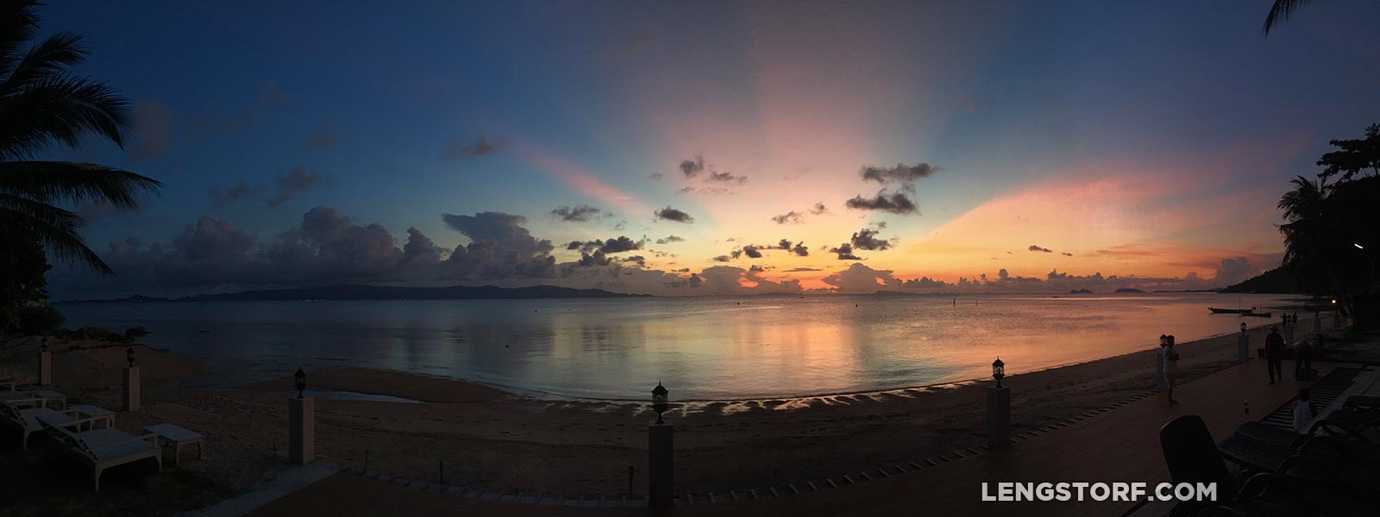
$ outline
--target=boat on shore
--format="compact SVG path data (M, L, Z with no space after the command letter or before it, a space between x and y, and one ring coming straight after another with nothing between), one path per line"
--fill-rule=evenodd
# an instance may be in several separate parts
M1209 307L1210 312L1216 314L1247 314L1253 312L1254 308L1238 309L1240 308L1227 308Z

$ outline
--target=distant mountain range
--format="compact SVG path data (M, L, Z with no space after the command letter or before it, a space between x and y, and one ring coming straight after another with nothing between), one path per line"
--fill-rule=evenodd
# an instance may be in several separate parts
M603 298L644 297L649 295L615 293L598 289L576 289L546 285L515 288L490 286L410 287L351 285L337 285L320 287L270 290L258 290L221 294L207 294L176 298L163 298L138 295L119 299L67 300L59 303L97 303L120 302L150 303L167 302L230 301L292 301L315 300L441 300L464 299L527 299L550 298Z

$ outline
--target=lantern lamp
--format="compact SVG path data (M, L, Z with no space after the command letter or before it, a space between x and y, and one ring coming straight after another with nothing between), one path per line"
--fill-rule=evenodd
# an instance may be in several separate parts
M1004 370L1004 362L998 357L992 364L993 377L999 387L1005 387L1004 380L1005 375Z
M669 392L659 381L658 384L652 391L653 408L657 415L657 424L663 424L662 414L669 408L668 398L669 400Z
M1244 321L1240 325L1240 329L1243 333L1247 332L1247 325Z
M299 393L298 399L302 399L304 391L306 387L306 374L300 367L294 374L295 387Z

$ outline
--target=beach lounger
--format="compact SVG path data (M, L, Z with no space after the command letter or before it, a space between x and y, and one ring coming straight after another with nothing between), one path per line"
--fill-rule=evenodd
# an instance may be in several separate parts
M0 418L11 427L18 429L21 433L21 448L27 451L27 442L31 434L43 431L43 427L37 419L42 418L56 422L70 422L77 419L77 414L73 411L59 411L45 407L46 399L38 398L22 399L0 402Z
M1216 483L1219 501L1185 501L1176 505L1172 515L1196 515L1202 513L1236 514L1242 511L1252 514L1288 514L1289 506L1298 502L1286 499L1282 501L1270 501L1266 497L1274 487L1278 477L1270 473L1258 473L1241 482L1230 472L1216 444L1202 419L1196 415L1185 415L1176 418L1162 426L1159 433L1162 452L1172 481L1178 483Z
M66 404L66 396L59 392L50 390L34 389L36 390L16 389L14 390L0 390L0 402L22 400L36 398L41 398L48 401L47 407L65 408Z
M64 445L68 453L92 467L94 489L99 492L101 476L104 470L120 465L132 463L148 459L154 460L161 472L161 450L155 434L147 434L138 436L111 428L98 429L82 432L75 431L89 422L81 419L68 422L53 422L39 416L38 421L52 436Z

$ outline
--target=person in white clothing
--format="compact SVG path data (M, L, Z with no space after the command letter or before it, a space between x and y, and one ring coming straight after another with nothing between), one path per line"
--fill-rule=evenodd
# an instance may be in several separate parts
M1311 402L1309 389L1305 388L1299 391L1298 397L1294 406L1293 417L1293 426L1295 431L1300 434L1306 434L1316 417L1316 412Z

